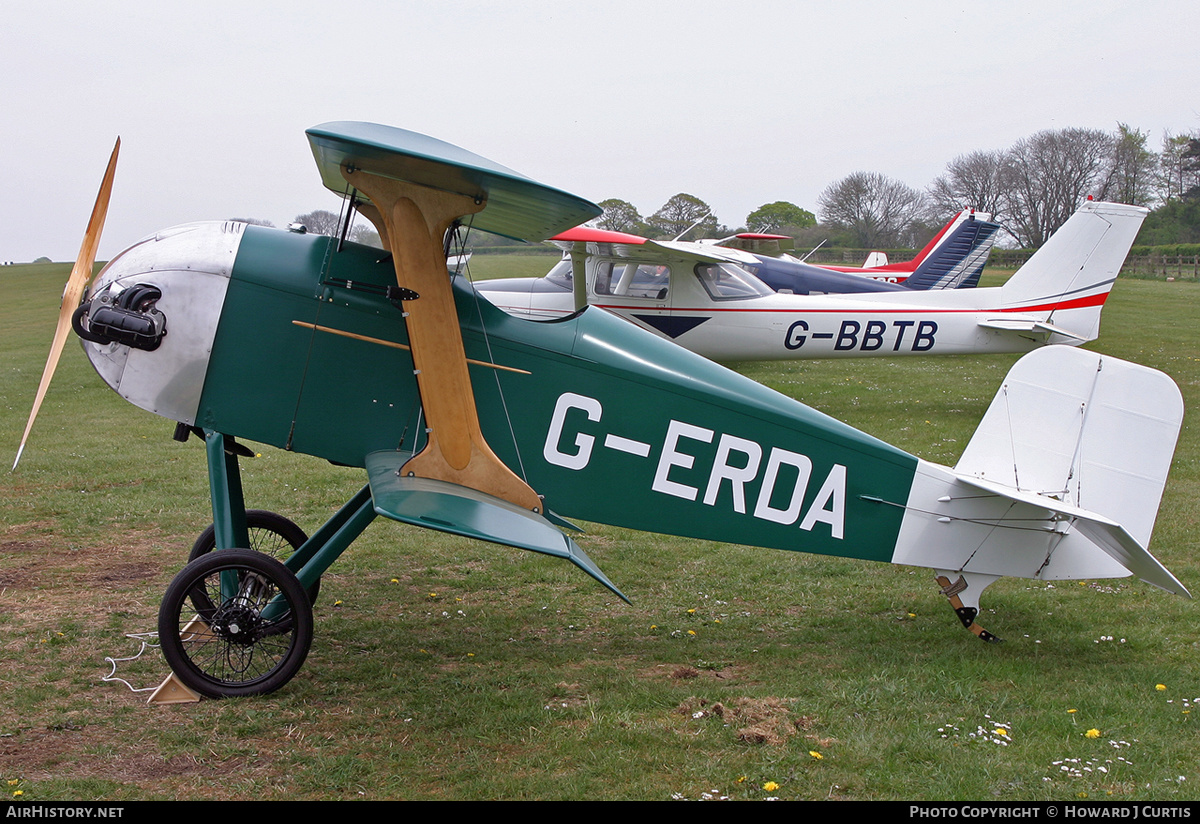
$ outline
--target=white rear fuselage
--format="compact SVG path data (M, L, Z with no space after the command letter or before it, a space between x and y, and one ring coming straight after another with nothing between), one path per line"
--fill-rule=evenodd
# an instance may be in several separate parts
M714 285L713 264L667 244L626 247L590 248L586 266L588 303L603 308L709 358L722 361L1019 352L1054 343L1081 344L1098 336L1100 311L1147 211L1138 207L1088 201L1003 287L970 289L830 295L794 295L753 288L757 279L745 274L749 288L722 289ZM545 279L477 283L477 289L497 306L513 314L540 320L565 316L576 309L568 278L569 262L565 260ZM619 278L618 272L637 265L638 276Z

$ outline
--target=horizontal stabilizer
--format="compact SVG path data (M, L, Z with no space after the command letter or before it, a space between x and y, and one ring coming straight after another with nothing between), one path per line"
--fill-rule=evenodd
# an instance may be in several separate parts
M623 600L628 600L576 543L545 518L501 499L460 485L431 479L399 475L398 470L412 456L407 452L383 451L367 455L366 464L375 511L384 517L421 527L528 550L569 560Z
M958 572L1054 580L1117 577L1131 573L1153 585L1184 596L1189 591L1147 550L1182 422L1183 402L1177 385L1161 371L1073 347L1050 346L1028 353L1012 367L954 470L921 461L908 500L894 562Z
M1043 340L1053 335L1059 335L1078 342L1087 342L1088 338L1079 335L1069 330L1053 324L1032 319L1014 318L988 319L979 323L980 327L1001 331L1036 335Z
M1190 593L1182 583L1118 523L1097 514L1065 503L1045 495L1017 490L960 473L955 473L959 480L979 490L1016 502L1029 504L1056 513L1111 557L1140 579L1169 592L1190 597Z

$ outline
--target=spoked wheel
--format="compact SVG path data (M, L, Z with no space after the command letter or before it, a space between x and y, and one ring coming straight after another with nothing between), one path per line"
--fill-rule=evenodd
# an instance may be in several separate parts
M250 549L261 552L282 562L307 541L308 537L304 530L287 518L277 513L264 510L246 510L246 518ZM209 525L196 540L189 555L189 561L194 561L213 551L216 547L215 526ZM316 604L320 589L320 578L308 590L310 602Z
M231 549L205 555L184 568L168 587L159 614L159 638L163 654L175 674L194 691L213 698L259 695L280 689L298 672L308 653L313 637L313 616L309 597L293 573L277 561L253 550Z

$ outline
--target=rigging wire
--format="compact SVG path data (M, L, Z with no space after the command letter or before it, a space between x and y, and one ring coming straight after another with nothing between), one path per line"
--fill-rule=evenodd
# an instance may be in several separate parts
M528 477L524 466L523 459L498 371L494 371L494 378L517 461L520 477L528 484ZM466 250L466 238L470 233L473 215L466 224L456 223L447 240L447 252L453 247L460 257ZM488 356L488 361L494 364L495 360L489 334L480 304L479 291L473 290L476 311ZM469 259L460 264L451 277L461 275L472 282ZM463 229L464 233L460 235L459 229Z

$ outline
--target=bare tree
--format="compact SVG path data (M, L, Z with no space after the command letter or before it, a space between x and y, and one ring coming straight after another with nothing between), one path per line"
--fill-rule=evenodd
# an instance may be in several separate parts
M1157 176L1157 187L1160 200L1168 203L1174 200L1180 200L1191 191L1196 190L1200 187L1200 132L1189 135L1172 135L1168 132L1164 135Z
M695 196L685 193L678 193L669 199L647 222L655 231L667 237L685 240L694 237L703 237L716 231L718 221L707 204Z
M1119 123L1117 132L1114 136L1112 153L1107 171L1098 195L1099 199L1135 205L1146 206L1155 200L1155 174L1158 163L1158 156L1145 147L1150 133L1142 132L1123 123Z
M1004 166L1004 151L976 151L955 157L947 166L946 172L934 180L927 189L928 211L927 219L933 223L943 222L950 216L966 208L974 208L991 214L996 222L1003 222L1004 199L1002 171Z
M1113 148L1113 137L1102 130L1066 129L1042 131L1019 141L1005 154L1004 175L1006 225L1024 246L1040 247L1058 227L1064 223L1084 201L1088 195L1097 193L1102 183Z
M920 216L924 201L922 193L901 182L878 173L856 172L827 187L819 197L819 205L823 222L850 233L855 243L864 248L876 246L896 246L904 244L908 240L907 236Z
M340 229L338 215L326 210L317 210L296 216L293 222L303 224L310 233L332 236L337 236Z
M379 233L370 225L366 225L361 224L353 227L350 233L350 240L357 243L378 248L382 248L382 242Z

